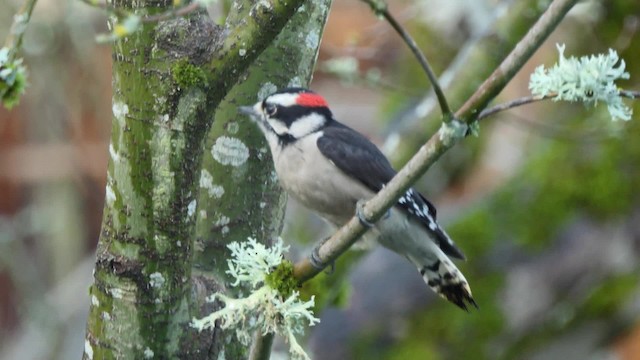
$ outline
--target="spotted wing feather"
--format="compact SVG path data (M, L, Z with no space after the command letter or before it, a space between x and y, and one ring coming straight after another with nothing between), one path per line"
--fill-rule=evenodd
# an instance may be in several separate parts
M323 129L324 134L318 140L317 145L322 154L330 160L342 171L351 177L355 178L374 192L378 192L397 174L389 162L376 146L363 136L350 128L339 123L335 122ZM451 239L436 222L436 208L416 190L410 189L398 200L397 207L424 226L437 240L439 246L445 254L461 259L465 258L461 250L455 245Z

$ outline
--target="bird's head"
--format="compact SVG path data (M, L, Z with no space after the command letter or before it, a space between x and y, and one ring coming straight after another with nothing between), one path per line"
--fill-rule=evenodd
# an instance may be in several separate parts
M319 95L307 89L299 88L286 88L270 95L261 101L252 106L243 106L239 107L240 112L250 116L258 125L268 139L275 138L281 143L289 143L321 130L325 126L332 120L332 114L325 99Z

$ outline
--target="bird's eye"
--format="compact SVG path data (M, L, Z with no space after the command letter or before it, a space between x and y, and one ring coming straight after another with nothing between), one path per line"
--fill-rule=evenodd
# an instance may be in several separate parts
M275 115L277 112L277 106L272 104L268 104L264 106L264 111L266 115L271 116Z

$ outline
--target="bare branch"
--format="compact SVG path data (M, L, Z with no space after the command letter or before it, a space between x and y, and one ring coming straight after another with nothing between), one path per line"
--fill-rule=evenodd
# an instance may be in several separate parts
M636 99L640 98L640 91L624 90L622 90L618 93L620 93L620 96L632 99Z
M9 49L9 59L14 59L21 47L24 34L26 31L27 24L29 23L33 10L38 0L26 0L18 12L14 16L14 20L9 34L5 42L5 46Z
M141 17L140 21L144 23L149 23L162 21L177 17L186 15L193 12L201 7L201 3L193 2L184 6L171 9L159 14ZM122 17L130 15L127 11L115 7L109 4L90 0L79 0L82 2L90 6L104 10Z
M194 2L179 8L174 8L160 14L149 16L142 17L141 20L142 22L147 23L157 22L170 19L176 17L183 16L195 11L201 7L201 4L197 2Z
M452 112L449 106L443 91L439 84L438 80L424 54L419 48L417 44L411 36L402 26L388 10L388 7L385 1L381 0L361 0L368 4L377 15L382 15L400 36L410 49L429 78L443 114L444 121L447 122L452 119Z
M456 112L456 117L467 123L475 121L481 110L496 96L564 17L577 0L554 0L553 2L532 28L518 44L497 69L470 98L460 111ZM447 125L443 123L443 127L424 144L413 157L381 191L364 205L363 212L367 221L375 223L420 176L443 154L454 145L456 141L447 141L445 133ZM296 263L294 270L294 275L301 283L314 277L326 266L336 260L338 256L346 251L367 229L361 224L357 217L354 217L318 248L316 259L320 268L314 267L308 258Z
M128 14L125 10L118 8L114 7L114 6L109 4L91 0L78 0L85 4L95 8L103 10L109 13L115 14L119 16L124 17L128 15Z
M514 108L520 106L543 100L553 99L557 94L551 94L542 97L536 96L529 96L523 97L516 99L484 109L477 118L478 121L500 112ZM620 90L619 93L620 96L632 99L640 98L640 91L624 90Z
M548 95L543 97L535 96L529 96L523 97L500 104L494 106L489 108L484 109L478 116L476 120L481 120L494 114L520 106L543 100L549 99L555 97L555 95Z
M272 346L275 335L272 333L262 334L261 331L256 331L254 335L248 358L248 360L269 360Z
M515 75L555 28L564 17L569 10L576 4L578 0L554 0L549 7L500 65L456 113L456 117L469 124L476 120L481 110L485 108L490 101L498 94Z

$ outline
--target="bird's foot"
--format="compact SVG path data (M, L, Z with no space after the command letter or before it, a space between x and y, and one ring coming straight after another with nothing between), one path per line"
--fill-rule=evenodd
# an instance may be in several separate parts
M322 270L328 266L329 268L324 272L328 274L332 274L335 270L335 262L333 261L326 265L322 260L320 256L319 251L323 244L327 242L330 238L329 236L323 240L313 249L311 254L309 258L311 264L315 269Z

